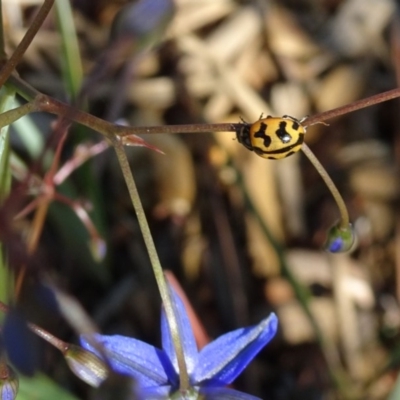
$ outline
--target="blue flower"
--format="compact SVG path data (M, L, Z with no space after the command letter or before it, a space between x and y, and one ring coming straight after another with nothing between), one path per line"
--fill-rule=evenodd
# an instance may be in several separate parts
M274 313L254 326L235 330L221 336L198 351L188 317L182 302L175 292L171 290L175 310L178 320L179 329L187 368L190 379L191 389L190 393L179 393L179 375L178 364L170 332L164 311L161 318L162 340L162 350L146 343L132 338L116 335L112 336L96 335L95 340L103 346L108 357L109 363L116 372L128 375L135 379L140 388L139 397L147 400L152 399L195 399L199 398L210 399L228 399L255 400L259 398L241 392L226 388L246 367L257 354L273 337L277 331L278 321ZM98 351L90 344L94 341L81 335L81 346L99 355Z

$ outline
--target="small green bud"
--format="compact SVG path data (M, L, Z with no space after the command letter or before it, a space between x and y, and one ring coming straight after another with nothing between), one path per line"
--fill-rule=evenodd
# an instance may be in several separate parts
M14 400L16 397L18 392L19 382L18 377L10 367L3 363L0 368L0 400Z
M93 353L78 346L73 345L69 345L68 349L65 351L64 356L72 372L82 380L90 385L94 387L99 387L103 381L108 377L108 369L105 363Z
M324 248L328 251L332 253L337 253L349 251L352 246L354 242L355 238L355 234L353 230L351 223L345 228L341 227L340 224L336 224L329 230L326 242Z

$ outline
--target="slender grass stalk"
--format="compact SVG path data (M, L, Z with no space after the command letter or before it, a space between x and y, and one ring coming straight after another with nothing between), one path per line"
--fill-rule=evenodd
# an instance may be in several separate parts
M10 135L8 127L2 127L0 130L0 203L9 196L11 185L10 151ZM9 301L14 296L13 287L14 275L8 265L7 254L6 250L0 242L0 299ZM15 105L15 91L11 89L2 87L0 90L0 112L3 111L8 110Z
M43 4L35 18L21 41L12 55L6 63L0 70L0 87L3 86L6 81L12 73L18 64L21 60L25 52L36 35L42 25L50 10L54 3L54 0L45 0Z
M325 169L311 150L305 143L303 143L302 150L303 152L313 165L323 180L330 191L339 209L341 217L340 224L340 228L347 229L350 223L348 211L345 203L341 195L336 186Z
M174 310L170 293L161 265L144 211L140 198L126 155L123 145L118 137L113 138L113 144L130 196L132 202L138 219L139 224L145 243L153 269L165 311L173 340L178 362L180 377L180 388L183 392L189 389L189 379L182 346L180 341L178 325Z

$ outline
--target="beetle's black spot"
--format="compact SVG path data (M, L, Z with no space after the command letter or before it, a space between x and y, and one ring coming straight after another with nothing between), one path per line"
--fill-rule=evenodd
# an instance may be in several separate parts
M286 131L287 122L285 121L283 121L279 123L279 127L276 131L277 138L278 137L281 141L281 142L285 144L290 142L292 140L292 136Z
M294 121L293 121L292 125L292 129L297 131L299 129L300 125L298 122Z
M263 144L265 147L269 147L271 144L272 140L270 136L266 135L266 132L268 125L262 122L260 123L260 127L258 131L254 133L254 137L257 138L262 138L263 140Z

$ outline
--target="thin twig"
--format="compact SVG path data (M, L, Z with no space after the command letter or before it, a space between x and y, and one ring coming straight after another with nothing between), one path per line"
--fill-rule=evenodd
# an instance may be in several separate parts
M25 52L38 32L49 12L54 3L54 0L45 0L37 15L25 34L23 38L10 58L6 63L0 70L0 87L3 86L6 81L12 73L17 65L21 60Z
M197 124L175 125L132 127L113 124L78 109L39 92L17 76L12 75L9 80L10 84L23 96L28 99L34 104L22 106L24 110L20 115L14 109L0 115L0 127L10 124L22 116L28 113L42 111L65 117L78 123L88 127L104 135L110 139L115 134L121 137L132 135L151 134L168 134L191 133L220 132L235 132L243 127L243 122L235 123L211 124ZM389 100L400 97L400 88L396 88L337 108L308 117L302 124L306 127L342 115Z
M324 112L317 114L306 119L301 125L308 126L313 125L316 123L325 121L338 116L342 115L383 102L396 98L400 97L400 87L392 90L368 97L340 107Z

